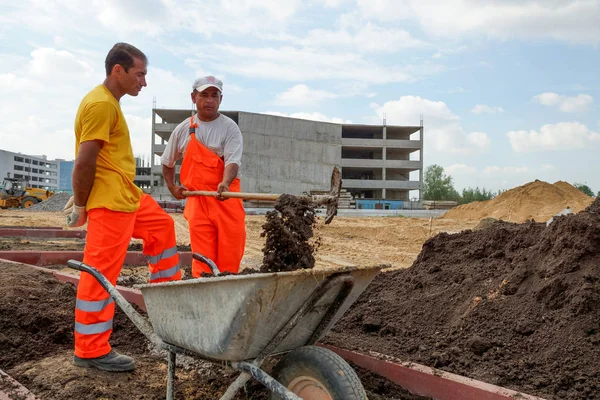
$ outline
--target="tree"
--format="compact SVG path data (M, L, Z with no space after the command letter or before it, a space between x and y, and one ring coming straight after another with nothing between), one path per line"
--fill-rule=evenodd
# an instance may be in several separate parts
M494 194L491 190L489 191L484 188L480 190L479 186L474 189L470 187L466 189L463 189L462 193L462 197L460 201L461 204L466 204L475 201L484 201L489 200L496 196Z
M586 194L591 197L594 197L594 193L590 187L588 185L580 183L574 183L573 186L578 189L582 192Z
M444 200L459 200L460 196L454 187L452 177L445 175L443 167L435 164L434 165L428 166L424 175L424 192L423 196L425 200L435 200L439 201Z

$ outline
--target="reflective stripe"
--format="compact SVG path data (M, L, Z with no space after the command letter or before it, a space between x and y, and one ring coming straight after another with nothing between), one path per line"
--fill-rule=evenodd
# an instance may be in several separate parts
M88 301L76 299L76 308L82 311L91 312L97 312L101 311L107 307L108 305L113 303L115 301L110 297L104 300L94 301Z
M149 256L148 258L148 262L152 264L156 264L162 259L168 258L173 256L178 253L177 252L177 246L164 250L161 254L154 256Z
M177 274L180 270L180 268L179 264L178 264L173 267L169 269L159 271L150 275L150 281L152 281L163 278L170 278Z
M83 324L75 321L75 331L81 334L98 334L106 332L112 329L113 323L113 318L110 321L93 324Z

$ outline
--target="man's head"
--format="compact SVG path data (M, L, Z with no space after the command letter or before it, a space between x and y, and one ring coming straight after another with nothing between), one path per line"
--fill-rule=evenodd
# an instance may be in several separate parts
M116 43L109 52L105 61L105 66L107 77L115 82L123 94L128 94L132 96L137 96L143 87L147 86L145 77L147 72L147 66L148 60L144 53L132 45L125 43Z
M217 118L220 104L222 100L222 89L223 85L222 81L212 76L207 76L196 79L193 85L193 91L191 94L192 101L196 106L198 117L201 121L211 121Z

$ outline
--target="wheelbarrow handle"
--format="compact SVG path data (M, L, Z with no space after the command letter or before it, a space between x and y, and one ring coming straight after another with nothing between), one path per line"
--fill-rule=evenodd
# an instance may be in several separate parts
M67 263L68 267L79 271L88 273L94 277L98 282L108 293L111 297L141 332L145 336L153 343L159 345L163 342L155 333L149 321L136 311L133 307L103 274L93 267L87 265L82 262L74 260L68 260Z
M199 253L193 253L192 257L198 261L199 261L209 266L214 276L219 276L221 273L216 264L209 258Z

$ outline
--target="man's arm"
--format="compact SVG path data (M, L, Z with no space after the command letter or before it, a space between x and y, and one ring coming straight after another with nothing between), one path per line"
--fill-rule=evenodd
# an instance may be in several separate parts
M175 171L176 167L169 167L162 163L162 173L168 188L172 195L177 199L185 199L185 197L182 193L186 188L182 186L175 185Z
M80 143L80 145L78 154L75 161L72 176L72 183L74 195L74 204L77 206L85 206L94 182L96 169L96 163L98 155L104 143L102 140L91 140Z
M222 182L218 185L217 190L217 198L220 200L225 200L225 198L219 195L223 192L229 191L229 187L232 181L234 180L238 173L239 167L236 163L231 163L225 167Z

